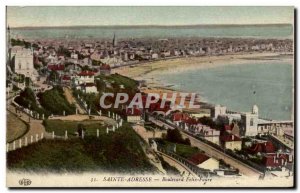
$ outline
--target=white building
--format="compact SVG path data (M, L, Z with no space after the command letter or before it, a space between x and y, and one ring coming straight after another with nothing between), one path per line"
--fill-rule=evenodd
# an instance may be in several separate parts
M15 46L17 47L13 47L11 51L11 55L12 59L14 56L14 69L15 73L19 74L23 74L25 77L29 77L34 83L36 81L38 74L34 67L33 60L33 52L31 49L27 49L19 46Z
M252 112L248 112L241 114L241 136L256 136L258 133L258 108L255 104L252 109Z
M224 106L216 105L211 111L211 118L215 118L214 119L218 118L219 115L226 115L226 110L227 110L226 106Z
M88 71L83 71L81 72L74 77L74 82L75 86L77 86L88 83L94 83L94 72Z
M202 138L206 140L210 141L218 145L221 143L219 143L220 135L220 131L215 129L213 129L208 126L202 125L203 124L199 124L196 126L195 133L198 135Z
M83 83L85 84L81 84L81 90L85 93L97 93L98 92L97 89L96 85L93 83Z

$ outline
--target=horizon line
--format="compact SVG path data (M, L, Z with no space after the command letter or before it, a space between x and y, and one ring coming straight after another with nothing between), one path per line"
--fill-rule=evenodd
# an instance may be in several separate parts
M186 24L172 25L167 25L151 24L147 25L143 24L139 25L75 25L57 26L25 26L15 27L7 26L11 29L21 29L40 28L67 28L86 27L197 27L206 26L210 27L217 26L264 26L286 25L294 25L291 23L268 23L264 24L190 24L184 25Z

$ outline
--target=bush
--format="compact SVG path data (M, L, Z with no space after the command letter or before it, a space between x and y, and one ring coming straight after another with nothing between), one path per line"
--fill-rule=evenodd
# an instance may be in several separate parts
M179 130L177 128L172 130L170 129L168 129L167 132L166 136L166 140L173 143L177 143L182 144L189 145L191 144L189 139L188 138L184 139L183 139L181 134Z
M39 113L40 114L45 114L46 116L49 115L49 112L43 108L39 107L38 103L37 103L35 95L33 91L28 87L27 87L23 90L25 91L20 92L20 96L19 96L15 98L15 102L22 106L22 107L27 108L31 110Z
M63 93L63 89L60 87L57 86L52 89L47 91L46 91L39 96L41 105L51 113L54 114L58 115L62 115L64 110L66 115L73 114L75 113L75 105L73 104L69 104L65 97Z

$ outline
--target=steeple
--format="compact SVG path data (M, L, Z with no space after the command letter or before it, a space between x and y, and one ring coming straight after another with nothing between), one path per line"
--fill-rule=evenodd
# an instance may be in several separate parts
M113 41L112 43L113 45L114 48L117 44L117 42L116 37L114 32Z

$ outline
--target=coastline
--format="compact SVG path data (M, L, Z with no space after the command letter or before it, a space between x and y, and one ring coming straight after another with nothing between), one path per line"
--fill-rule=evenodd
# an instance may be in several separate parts
M293 63L293 57L294 56L280 53L245 53L243 54L236 54L213 56L198 56L186 57L174 58L156 61L151 61L139 64L132 65L134 67L126 66L117 68L113 70L113 73L118 73L125 76L138 80L147 79L152 75L158 72L161 73L164 71L172 71L176 72L180 69L181 70L185 70L197 68L204 69L239 64L239 65L260 62L269 62L270 60L278 62L284 60L291 60L291 63Z
M170 73L174 73L174 76L181 72L189 70L198 69L205 69L221 67L232 65L237 65L252 64L268 62L267 63L271 61L275 63L282 62L287 62L293 65L293 55L290 55L278 53L254 53L250 54L248 53L246 54L238 54L230 55L214 56L192 57L169 59L157 61L151 61L151 62L134 65L134 67L127 66L114 69L114 73L118 73L127 76L136 80L142 80L146 81L146 86L141 88L141 91L145 93L157 93L161 95L163 93L168 93L168 97L171 97L171 94L175 92L190 92L186 90L186 91L173 88L173 85L168 85L168 83L162 81L157 79L156 75L166 72ZM197 102L207 102L203 98L200 93L197 93ZM175 103L177 103L181 100L178 96ZM190 101L187 99L186 103Z

